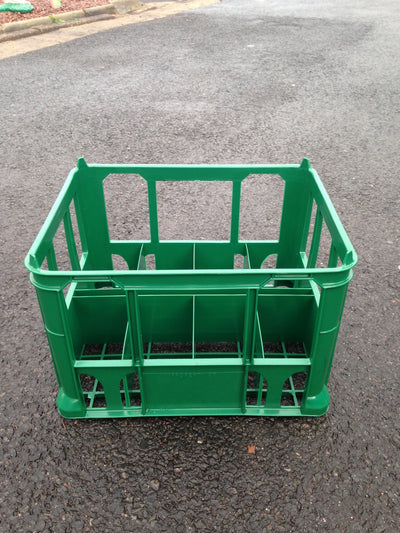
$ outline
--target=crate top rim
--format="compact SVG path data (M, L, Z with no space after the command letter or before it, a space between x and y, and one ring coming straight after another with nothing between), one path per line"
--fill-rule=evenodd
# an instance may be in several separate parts
M51 271L34 268L26 262L26 267L31 274L31 281L36 287L57 290L64 288L71 283L87 282L104 283L113 282L118 287L124 290L148 290L177 291L192 289L197 290L208 290L214 288L240 290L262 289L267 288L270 282L287 280L292 281L299 281L304 280L313 281L321 287L337 287L348 284L353 276L353 268L357 261L355 261L349 266L343 266L334 268L294 269L213 269L191 270L134 270L68 271Z
M116 275L125 277L130 276L174 276L177 274L187 277L202 275L207 276L226 274L230 276L236 276L256 274L267 274L271 279L278 280L293 278L294 279L306 279L311 278L315 275L331 274L335 273L346 272L354 268L357 263L357 257L348 264L342 265L336 267L272 268L254 268L246 269L233 268L173 269L125 269L121 270L117 269L84 270L49 270L34 266L31 261L35 259L29 253L25 259L26 266L31 273L54 277L61 276L88 278L99 278L100 281L106 277L111 277Z
M195 164L130 164L100 164L96 163L92 164L87 163L84 158L79 158L76 167L71 170L71 174L76 174L91 169L99 171L103 179L110 174L138 173L144 180L159 181L168 180L173 181L176 179L180 181L184 180L191 181L201 180L208 181L241 181L247 177L250 173L271 174L278 174L288 172L301 170L315 172L308 159L304 158L300 164ZM181 174L178 178L168 176L164 173L171 170L180 171L215 171L219 172L230 171L235 172L226 177L205 175L203 176L195 175L182 178ZM159 171L160 175L155 176L151 173ZM143 171L143 176L139 173Z
M300 164L270 165L154 165L145 164L139 165L126 164L122 165L89 164L82 158L78 158L77 167L72 169L59 195L25 259L25 267L35 276L51 278L68 278L83 279L115 276L117 272L119 278L134 276L138 279L149 276L153 277L189 276L194 277L214 275L243 276L248 277L255 274L269 274L270 278L281 275L287 278L290 274L293 279L309 278L314 276L333 275L343 276L357 264L357 255L344 229L332 203L317 173L312 167L308 159L304 158ZM336 267L326 268L276 269L239 269L169 270L142 271L134 270L108 270L94 271L84 270L52 271L40 269L36 256L37 247L53 222L53 217L57 214L70 190L70 185L75 176L91 169L99 169L98 178L103 179L113 173L137 173L142 170L149 170L149 175L143 177L149 181L157 181L161 179L174 180L167 174L157 176L151 175L154 170L168 171L176 169L185 170L222 170L222 180L231 181L241 181L256 170L261 173L279 174L282 178L284 173L288 172L284 179L289 176L293 177L302 171L313 177L315 182L326 204L327 209L333 216L335 225L339 231L347 250L349 262ZM202 180L219 180L221 177L198 174L183 178L189 181ZM234 170L238 172L228 176L224 176L224 172ZM182 181L182 173L177 179Z

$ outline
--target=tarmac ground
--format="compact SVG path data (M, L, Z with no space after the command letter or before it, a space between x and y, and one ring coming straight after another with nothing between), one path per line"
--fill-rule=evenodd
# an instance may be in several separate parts
M110 29L0 60L1 107L0 220L1 267L0 410L1 459L0 498L1 531L12 533L41 532L57 533L130 531L153 532L351 532L396 533L399 528L399 330L400 253L398 148L400 96L398 1L384 0L374 5L367 0L310 2L306 0L264 1L225 0L196 10ZM329 384L330 411L321 418L183 417L72 421L62 419L56 410L57 385L38 305L22 262L68 174L82 155L90 163L299 163L306 156L318 172L360 257L349 288ZM194 205L183 201L169 230L179 239L188 230L183 221ZM215 215L196 217L195 230L218 231L219 223ZM195 212L210 213L210 204L220 208L220 199L199 193ZM123 217L129 206L128 191L114 200L116 217ZM255 187L248 200L255 211L264 201Z

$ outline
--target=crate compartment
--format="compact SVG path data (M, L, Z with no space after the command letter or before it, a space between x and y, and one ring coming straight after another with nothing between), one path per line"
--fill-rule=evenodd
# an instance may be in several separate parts
M230 343L234 344L238 343L242 344L244 328L244 318L246 299L245 295L230 294L224 295L197 295L194 297L195 303L195 326L194 337L197 344L214 343Z
M257 316L258 333L255 357L299 357L310 354L315 323L318 308L313 294L295 294L299 291L276 289L273 294L260 294L258 303Z
M195 268L199 270L204 269L239 269L248 268L247 255L247 250L245 245L233 245L229 243L195 243Z
M142 335L143 351L146 358L176 357L181 358L186 356L192 358L193 298L189 295L160 295L143 295L139 297L139 313Z
M229 294L199 294L193 295L159 294L157 295L145 295L139 296L139 317L141 325L144 358L150 359L170 357L175 359L188 358L203 358L211 356L228 357L240 357L243 339L244 313L246 300L245 295Z
M347 289L357 257L318 176L305 159L301 165L214 166L88 165L82 159L71 173L25 261L35 286L60 390L57 402L61 415L70 418L195 415L318 416L326 412L330 401L327 386ZM190 237L196 235L196 193L207 185L214 198L211 213L216 239L168 240L179 226L179 199L170 194L172 190L191 195L184 214L190 214L193 226L185 229ZM139 205L115 224L111 217L121 195L111 187L124 179L130 184L127 208L138 198ZM250 189L260 185L257 208L252 210ZM172 200L175 206L171 221L162 200ZM182 187L159 186L169 181L186 182ZM112 194L105 202L104 183ZM254 239L247 224L255 222ZM230 211L230 221L224 220ZM123 229L120 239L117 229Z
M155 246L148 244L144 244L141 251L140 255L138 268L146 270L173 270L194 269L194 245L190 243L159 243Z
M127 323L127 313L125 297L118 290L103 288L105 289L76 291L67 309L67 315L74 348L74 354L77 359L109 359L111 355L122 355Z

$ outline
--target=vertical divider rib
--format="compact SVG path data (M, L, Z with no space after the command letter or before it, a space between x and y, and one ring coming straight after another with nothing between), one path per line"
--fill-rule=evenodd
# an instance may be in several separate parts
M192 314L192 358L195 359L195 313L196 297L197 296L193 295Z
M303 233L300 245L300 251L304 253L305 253L308 239L312 213L313 211L314 199L312 193L310 193L308 200L308 204L305 216L304 221Z
M260 374L259 377L258 389L257 400L257 406L261 406L262 402L263 386L264 379L262 374Z
M153 179L149 179L147 183L148 185L148 192L149 214L150 229L151 241L153 245L159 243L158 213L157 212L157 202L156 181Z
M247 260L247 268L250 269L251 269L251 266L250 255L247 243L245 243L245 247Z
M130 330L129 323L129 319L128 317L127 325L125 330L125 334L124 338L123 347L122 360L126 359L128 358L129 360L131 354L129 352L129 348L128 348L130 340L130 336L129 332Z
M99 380L95 379L93 388L91 392L88 392L89 403L88 408L93 408L95 397L98 381Z
M315 266L318 254L320 240L322 227L323 218L321 210L318 208L316 212L313 235L312 239L309 256L307 264L307 268L315 268Z
M258 297L258 289L249 289L247 292L246 305L244 325L243 346L243 357L245 361L249 361L252 365L254 362L254 352L255 330L255 326L257 313Z
M195 326L196 324L195 319L196 297L197 296L193 295L193 299L192 318L192 357L194 360L196 352L195 347L196 349L195 338ZM196 244L193 244L193 261L192 265L194 271L196 268Z
M58 268L55 254L53 242L51 244L48 251L46 255L47 264L49 270L58 270Z
M135 269L139 270L143 270L144 268L144 261L143 250L144 246L142 243L141 245L138 259L137 268Z
M283 356L285 358L287 358L287 354L286 347L284 342L279 343L281 344Z
M80 268L78 254L74 237L72 224L71 217L69 209L67 209L63 219L66 240L68 252L72 270L79 270Z
M332 242L330 250L328 264L328 268L334 268L337 266L338 254L335 246L333 242Z
M261 350L260 350L262 358L265 358L264 346L263 341L263 337L261 329L260 318L259 319L258 309L256 312L256 335L258 334L260 342L260 346ZM256 350L256 345L255 348Z
M82 221L82 217L80 203L79 198L76 194L73 199L75 210L76 217L78 228L80 240L81 241L82 253L87 252L87 240Z
M288 380L289 382L290 392L293 399L294 405L296 405L296 397L294 384L292 376L289 376Z
M127 296L128 318L130 325L131 343L133 354L133 361L142 365L143 363L143 353L141 327L138 301L137 290L127 290Z
M123 389L125 400L125 407L127 407L127 408L131 407L129 392L129 389L126 374L122 379L123 385Z
M246 413L246 403L247 391L248 375L249 369L248 365L245 365L244 369L243 382L243 390L242 401L241 410L243 414Z
M138 373L139 389L140 391L141 405L142 403L141 410L143 416L146 412L147 408L146 401L146 395L145 395L143 379L142 372L142 368L140 365L137 369Z
M240 206L241 182L242 181L232 181L232 200L231 223L231 238L230 240L231 244L237 244L239 239L239 228Z

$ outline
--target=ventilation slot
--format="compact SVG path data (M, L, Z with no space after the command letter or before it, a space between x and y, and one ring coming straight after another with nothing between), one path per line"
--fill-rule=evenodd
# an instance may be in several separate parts
M259 373L254 371L249 371L248 374L247 386L246 395L246 406L263 406L265 405L267 390L267 382L265 378Z
M121 398L123 406L127 408L132 407L138 407L142 405L140 383L138 373L134 371L134 373L129 374L121 380L120 385Z
M82 391L84 396L86 407L91 408L95 408L106 407L106 404L103 387L100 381L95 378L94 376L85 374L79 374L80 382Z
M283 386L281 401L281 407L300 407L302 401L306 386L307 376L307 372L298 372L289 377L286 381Z

